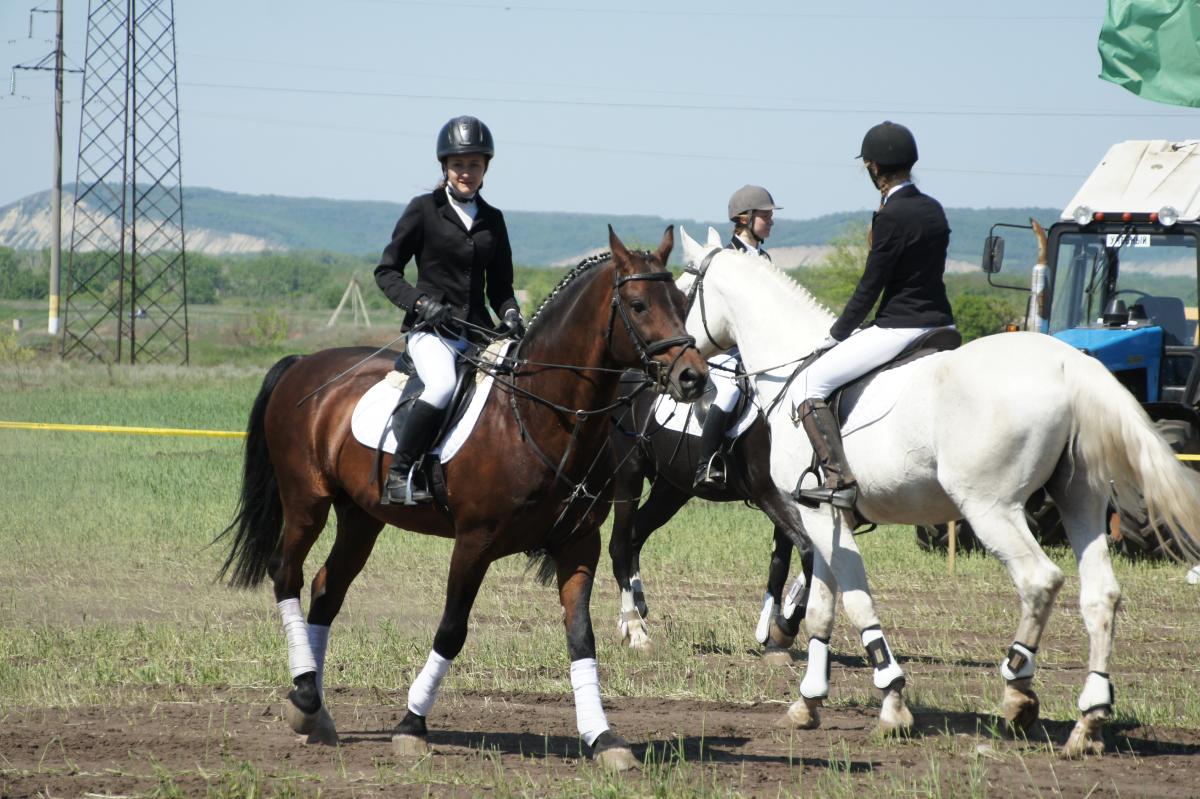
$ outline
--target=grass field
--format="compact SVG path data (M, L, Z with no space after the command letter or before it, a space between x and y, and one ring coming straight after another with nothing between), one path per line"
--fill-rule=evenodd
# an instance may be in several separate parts
M833 690L825 728L802 734L773 727L795 695L803 660L793 668L765 666L752 636L770 545L770 524L750 508L693 503L651 541L643 558L656 649L645 655L625 651L616 633L617 595L604 559L593 601L604 694L613 724L647 760L639 776L610 777L578 759L561 616L554 592L535 584L519 558L501 562L490 572L472 617L471 634L430 720L434 755L412 764L393 757L385 735L402 713L408 685L425 660L439 615L450 542L388 528L335 626L326 681L344 745L332 751L297 744L278 714L288 677L286 651L269 588L239 593L213 582L225 549L209 544L232 516L240 479L241 441L0 430L0 722L0 796L47 795L471 795L724 796L728 795L1079 796L1200 795L1200 667L1196 661L1197 591L1173 564L1116 563L1125 596L1112 668L1118 703L1108 756L1079 764L1057 761L1050 745L1064 740L1086 670L1086 643L1076 606L1078 584L1069 552L1050 553L1069 576L1039 656L1038 681L1046 727L1042 740L1011 741L999 733L996 719L1002 686L996 667L1015 629L1019 609L1006 572L988 556L961 557L951 578L943 557L918 551L907 528L886 528L860 538L885 628L906 671L919 734L910 741L875 740L869 733L878 701L855 633L840 619L834 638ZM241 430L266 365L258 363L225 367L112 369L59 364L0 370L0 420ZM309 558L309 576L325 554L325 540Z

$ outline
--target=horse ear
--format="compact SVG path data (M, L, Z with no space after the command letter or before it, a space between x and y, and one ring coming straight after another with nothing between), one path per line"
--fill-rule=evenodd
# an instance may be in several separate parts
M707 235L706 248L720 247L722 242L720 235L714 227L710 226L708 228Z
M659 247L656 253L659 260L665 267L674 245L674 238L673 225L668 225L665 230Z
M627 249L618 237L610 224L608 226L610 250L617 261L622 262L627 262L629 258L629 254Z
M690 263L694 262L699 245L688 233L682 224L680 226L680 233L682 249L682 258L685 263Z

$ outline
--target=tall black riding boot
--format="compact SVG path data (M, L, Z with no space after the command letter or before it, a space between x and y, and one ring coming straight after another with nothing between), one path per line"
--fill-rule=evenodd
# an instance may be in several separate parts
M813 489L800 489L799 498L830 504L842 509L852 509L857 499L857 487L856 480L847 462L843 448L840 428L836 418L823 399L807 399L797 407L796 412L819 460L824 478L823 486Z
M393 417L394 431L397 442L397 452L388 471L387 479L381 495L381 504L402 504L411 505L430 501L434 498L426 483L424 471L420 467L419 461L433 443L442 422L445 411L419 399L415 401L400 426Z
M694 481L694 487L700 489L722 490L726 487L727 481L725 465L721 450L728 422L728 413L713 404L709 407L700 438L700 456Z

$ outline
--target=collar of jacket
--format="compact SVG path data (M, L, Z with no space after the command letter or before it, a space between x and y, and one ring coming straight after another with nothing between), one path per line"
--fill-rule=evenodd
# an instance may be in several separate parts
M884 206L893 199L900 197L905 198L915 196L921 193L914 183L909 183L901 187L889 196L883 204Z
M469 232L456 212L450 205L449 197L444 189L440 188L432 191L432 197L439 214L465 231ZM473 227L478 226L484 219L485 212L490 212L491 206L477 193L474 199L477 205L477 212Z

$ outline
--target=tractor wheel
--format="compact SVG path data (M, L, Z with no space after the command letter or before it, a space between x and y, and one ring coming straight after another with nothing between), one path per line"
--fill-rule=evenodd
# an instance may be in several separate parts
M1061 517L1054 502L1044 490L1037 490L1026 503L1026 517L1032 533L1037 541L1043 546L1070 546Z
M931 552L938 551L947 552L949 542L948 525L943 524L935 525L917 525L915 529L917 545L923 550ZM957 534L956 551L961 552L978 551L981 547L968 522L960 520L957 525Z

